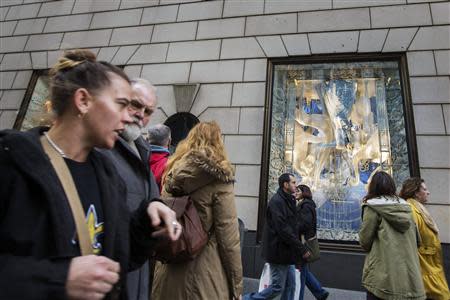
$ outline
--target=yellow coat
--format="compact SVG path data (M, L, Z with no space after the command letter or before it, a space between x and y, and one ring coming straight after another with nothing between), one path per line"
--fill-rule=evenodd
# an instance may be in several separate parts
M427 297L434 300L450 300L450 292L446 281L443 264L441 244L437 234L432 230L429 227L425 222L421 212L414 206L413 201L408 201L411 203L414 219L417 225L421 240L421 245L419 248L419 258L421 267L422 275Z

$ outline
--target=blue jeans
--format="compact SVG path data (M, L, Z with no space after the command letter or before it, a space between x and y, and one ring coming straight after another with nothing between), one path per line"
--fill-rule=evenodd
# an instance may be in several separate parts
M309 289L316 299L319 299L324 296L327 292L321 285L320 283L311 271L309 271L308 264L302 266L300 277L300 291L299 300L303 300L304 298L305 285ZM287 282L292 282L287 286L293 286L292 291L285 292L290 296L289 300L293 300L294 295L295 291L295 266L291 265L288 272L288 277Z
M290 300L292 298L288 298L287 289L292 290L292 287L287 283L288 273L290 270L290 265L269 264L270 266L270 270L271 284L266 288L260 292L255 292L247 294L243 296L243 300L266 299L286 300ZM294 279L294 292L295 290L295 277Z

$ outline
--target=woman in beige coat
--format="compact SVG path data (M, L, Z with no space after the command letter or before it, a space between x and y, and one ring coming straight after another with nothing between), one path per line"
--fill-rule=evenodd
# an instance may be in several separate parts
M158 263L155 269L152 296L152 300L173 300L178 299L189 300L193 299L218 300L239 299L242 292L242 271L238 224L233 192L234 172L232 167L226 156L219 126L214 122L203 122L196 125L190 132L187 138L179 144L176 151L168 161L167 168L163 178L163 195L190 195L199 215L205 231L210 233L209 241L200 254L192 261L179 264L164 264Z

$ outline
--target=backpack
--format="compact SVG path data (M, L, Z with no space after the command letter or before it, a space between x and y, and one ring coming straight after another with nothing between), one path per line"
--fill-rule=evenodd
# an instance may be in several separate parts
M166 240L162 240L158 242L155 248L153 257L162 263L169 264L183 263L192 260L197 257L206 245L209 239L209 234L204 230L197 211L189 195L185 196L179 197L170 197L163 200L168 207L175 211L177 220L183 229L180 238L176 241Z

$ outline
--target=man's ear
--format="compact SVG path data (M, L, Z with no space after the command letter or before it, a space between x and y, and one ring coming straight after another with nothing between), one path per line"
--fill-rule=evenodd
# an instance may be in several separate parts
M83 115L87 113L91 104L92 101L92 97L90 93L84 88L80 88L75 91L75 92L73 96L75 106L79 114Z

